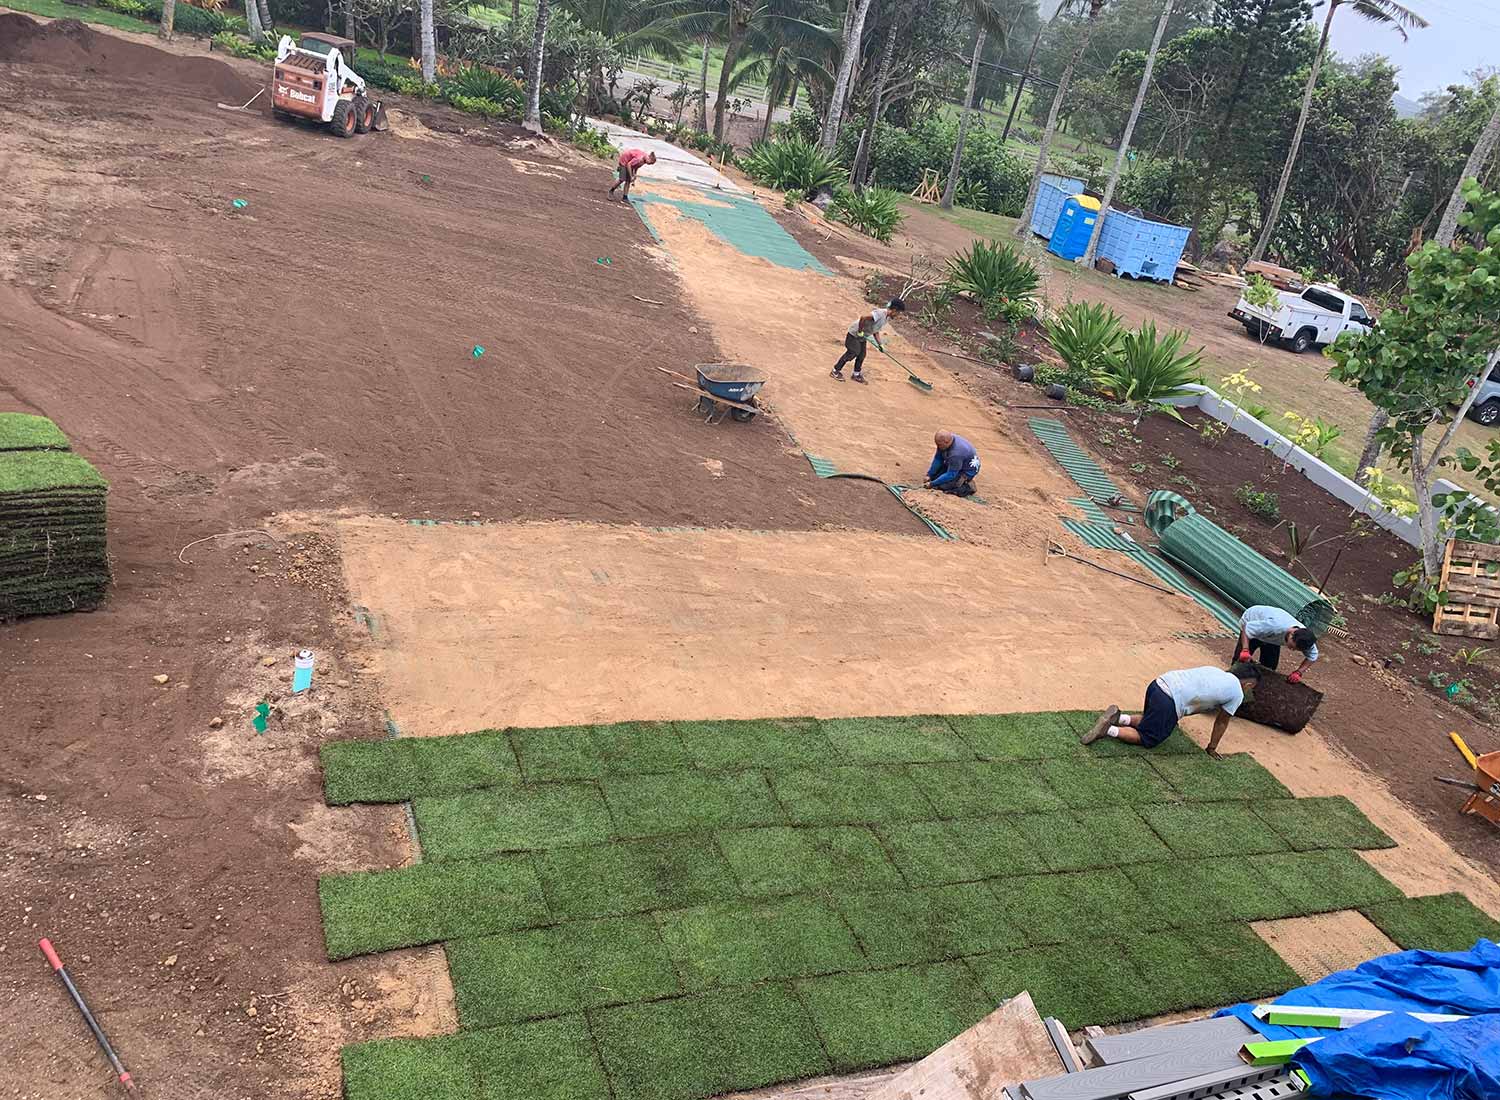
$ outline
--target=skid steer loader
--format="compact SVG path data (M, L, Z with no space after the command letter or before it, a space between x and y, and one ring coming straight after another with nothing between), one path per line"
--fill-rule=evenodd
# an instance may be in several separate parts
M307 32L295 44L289 35L280 39L273 71L272 106L275 117L291 120L311 120L328 124L336 136L348 138L357 133L386 130L389 126L383 104L368 97L365 82L352 68L356 46L352 40L326 34Z

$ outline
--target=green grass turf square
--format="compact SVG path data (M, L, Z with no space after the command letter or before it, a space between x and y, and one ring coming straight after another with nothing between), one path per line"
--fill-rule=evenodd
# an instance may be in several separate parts
M1500 944L1500 923L1475 905L1462 893L1455 893L1398 899L1370 906L1364 910L1366 916L1401 948L1448 952L1470 950L1481 937Z
M1141 974L1144 982L1136 989L1136 1008L1144 1015L1221 1006L1281 993L1300 984L1301 978L1246 924L1222 924L1192 929L1153 932L1123 939L1123 950Z
M927 797L941 819L1062 809L1063 804L1034 768L1021 768L1009 763L973 762L953 762L910 766L908 771L912 779Z
M975 759L975 755L961 738L957 736L942 716L912 716L904 717L826 719L821 724L824 735L847 762L857 764L891 764Z
M447 942L445 946L462 1028L473 1029L682 993L674 965L650 914L631 917L579 922Z
M325 744L321 749L326 803L332 806L359 802L382 803L406 801L420 795L449 793L516 782L521 774L504 732L490 730L443 738L400 738L375 741L342 741Z
M1311 852L1272 854L1252 857L1249 861L1256 871L1273 883L1297 908L1301 915L1362 907L1401 897L1400 891L1353 851L1341 849Z
M725 771L752 768L783 770L832 765L839 762L839 756L823 733L817 720L808 718L736 721L676 722L674 726L688 756L702 769Z
M996 816L996 817L962 818L946 823L958 849L975 867L982 878L1001 878L1040 873L1047 870L1045 861L1017 825L1018 816Z
M1144 934L1142 929L1102 929L1098 936L1070 943L987 954L966 960L995 1005L1024 991L1030 992L1039 1014L1057 1017L1070 1028L1112 1024L1141 1018L1138 999L1143 980L1118 943L1104 937Z
M98 491L107 489L107 483L92 465L78 455L66 451L49 450L45 451L11 451L0 453L0 494L14 494L44 492L54 490L84 489Z
M1092 809L1044 814L1020 815L1015 818L1015 825L1050 871L1074 871L1169 859L1173 854L1130 806L1105 806Z
M1082 751L1093 758L1138 757L1153 757L1202 754L1203 750L1178 726L1162 743L1151 749L1109 738L1102 738L1090 746L1083 747ZM1096 710L1060 712L1060 716L1068 725L1076 737L1080 737L1089 730L1102 712L1102 708ZM1121 704L1124 713L1138 716L1141 712L1141 705Z
M550 919L530 856L511 856L492 859L425 864L385 871L322 876L318 885L328 954L334 960L349 956L543 924Z
M1271 773L1248 754L1225 755L1218 761L1206 755L1153 757L1150 763L1184 800L1197 802L1237 800L1290 799L1292 794Z
M877 834L904 879L912 886L930 886L975 880L986 877L965 847L958 842L951 826L962 823L926 822L886 824L876 828Z
M799 824L859 824L932 819L933 811L917 786L902 768L885 766L850 766L777 773L771 776L772 787L792 822Z
M775 827L724 831L715 835L739 885L739 893L752 897L798 894L821 890L854 891L901 888L903 881L874 834L865 827L794 828Z
M962 962L954 961L934 965L873 972L843 974L797 982L797 987L809 1009L836 1071L843 1072L921 1058L968 1028L993 1009L994 1004Z
M1029 946L1041 946L1152 928L1158 923L1152 906L1120 869L1109 869L1015 878L988 883L999 901L1001 913Z
M536 854L537 868L552 910L562 919L580 919L694 905L730 898L738 893L734 877L710 836L688 836L552 850Z
M1060 714L1045 712L1033 714L980 715L949 716L948 723L979 759L994 761L1034 760L1082 755L1085 748L1078 743L1078 735Z
M65 451L69 449L69 441L63 432L50 420L39 415L16 412L0 412L0 451L49 449Z
M560 783L529 786L506 786L414 799L412 804L425 862L482 856L505 851L522 851L609 841L612 835L611 816L597 787L590 783Z
M733 902L657 914L662 936L689 991L864 968L866 964L853 934L830 904L815 898L801 897L761 903Z
M1139 811L1146 821L1176 855L1186 858L1244 855L1283 851L1288 847L1247 805L1231 802L1168 804L1140 807Z
M1025 939L1007 923L993 894L982 882L914 890L853 895L839 899L839 909L858 938L871 967L880 968L936 961L1020 946Z
M825 1073L831 1068L820 1044L810 1015L788 986L768 985L603 1010L591 1015L593 1032L612 1085L614 1100L685 1100Z
M1296 915L1300 910L1244 858L1231 857L1141 864L1123 868L1124 872L1152 905L1164 927L1193 927L1201 924L1207 913L1220 920L1247 921L1277 919Z
M528 1100L594 1100L607 1094L608 1086L593 1049L588 1029L581 1015L424 1039L390 1039L349 1045L342 1049L345 1100L502 1100L523 1095Z
M1272 801L1257 803L1252 808L1271 830L1281 837L1297 852L1329 848L1375 849L1395 847L1394 841L1375 825L1347 798L1335 796Z
M570 726L511 730L511 736L526 779L532 782L598 778L608 775L634 775L673 771L691 767L693 763L671 723L657 722L629 722L598 726Z
M1151 766L1147 760L1138 758L1095 760L1076 758L1061 758L1042 761L1039 766L1040 774L1066 806L1079 809L1100 806L1167 802L1177 799L1173 789Z
M755 770L715 775L694 770L662 774L607 778L601 783L619 836L638 837L721 828L781 824L783 813L764 776Z

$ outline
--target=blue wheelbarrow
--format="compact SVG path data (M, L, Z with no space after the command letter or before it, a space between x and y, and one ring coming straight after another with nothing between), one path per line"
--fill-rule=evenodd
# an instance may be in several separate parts
M686 376L662 367L656 369L681 380L672 384L694 391L698 394L697 410L706 414L710 424L726 414L740 422L749 422L760 412L756 396L766 382L763 372L746 364L738 363L713 363L696 365L696 386L690 385Z

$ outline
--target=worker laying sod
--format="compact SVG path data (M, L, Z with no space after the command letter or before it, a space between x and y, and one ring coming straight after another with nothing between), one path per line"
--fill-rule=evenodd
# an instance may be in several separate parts
M1155 748L1169 736L1181 718L1197 714L1214 713L1215 720L1207 752L1214 757L1232 718L1262 675L1254 664L1239 662L1226 671L1210 666L1166 672L1147 685L1142 713L1134 716L1122 713L1118 706L1111 706L1102 713L1081 740L1086 746L1106 737L1146 748Z
M1281 650L1284 646L1298 651L1303 658L1300 664L1287 678L1291 683L1300 683L1305 670L1320 658L1314 632L1280 607L1257 605L1246 608L1240 619L1238 644L1233 659L1238 662L1247 662L1257 655L1262 666L1273 671L1278 669Z
M332 743L323 749L325 789L331 803L412 801L422 858L414 867L324 877L319 886L328 953L333 959L440 941L447 955L462 1030L452 1037L360 1043L343 1051L348 1100L481 1100L519 1089L529 1097L693 1098L922 1057L1025 988L1041 1009L1077 1028L1262 997L1296 984L1295 975L1247 922L1398 902L1401 895L1353 850L1392 842L1341 799L1298 800L1248 756L1212 761L1172 725L1149 757L1110 737L1082 745L1092 714L1071 713L650 723L483 731L454 738Z

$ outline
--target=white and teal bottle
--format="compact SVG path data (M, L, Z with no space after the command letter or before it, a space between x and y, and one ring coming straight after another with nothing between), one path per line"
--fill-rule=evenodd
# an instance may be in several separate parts
M296 655L294 662L294 672L292 690L294 694L308 690L312 682L314 662L314 656L312 651L308 649L302 649Z

